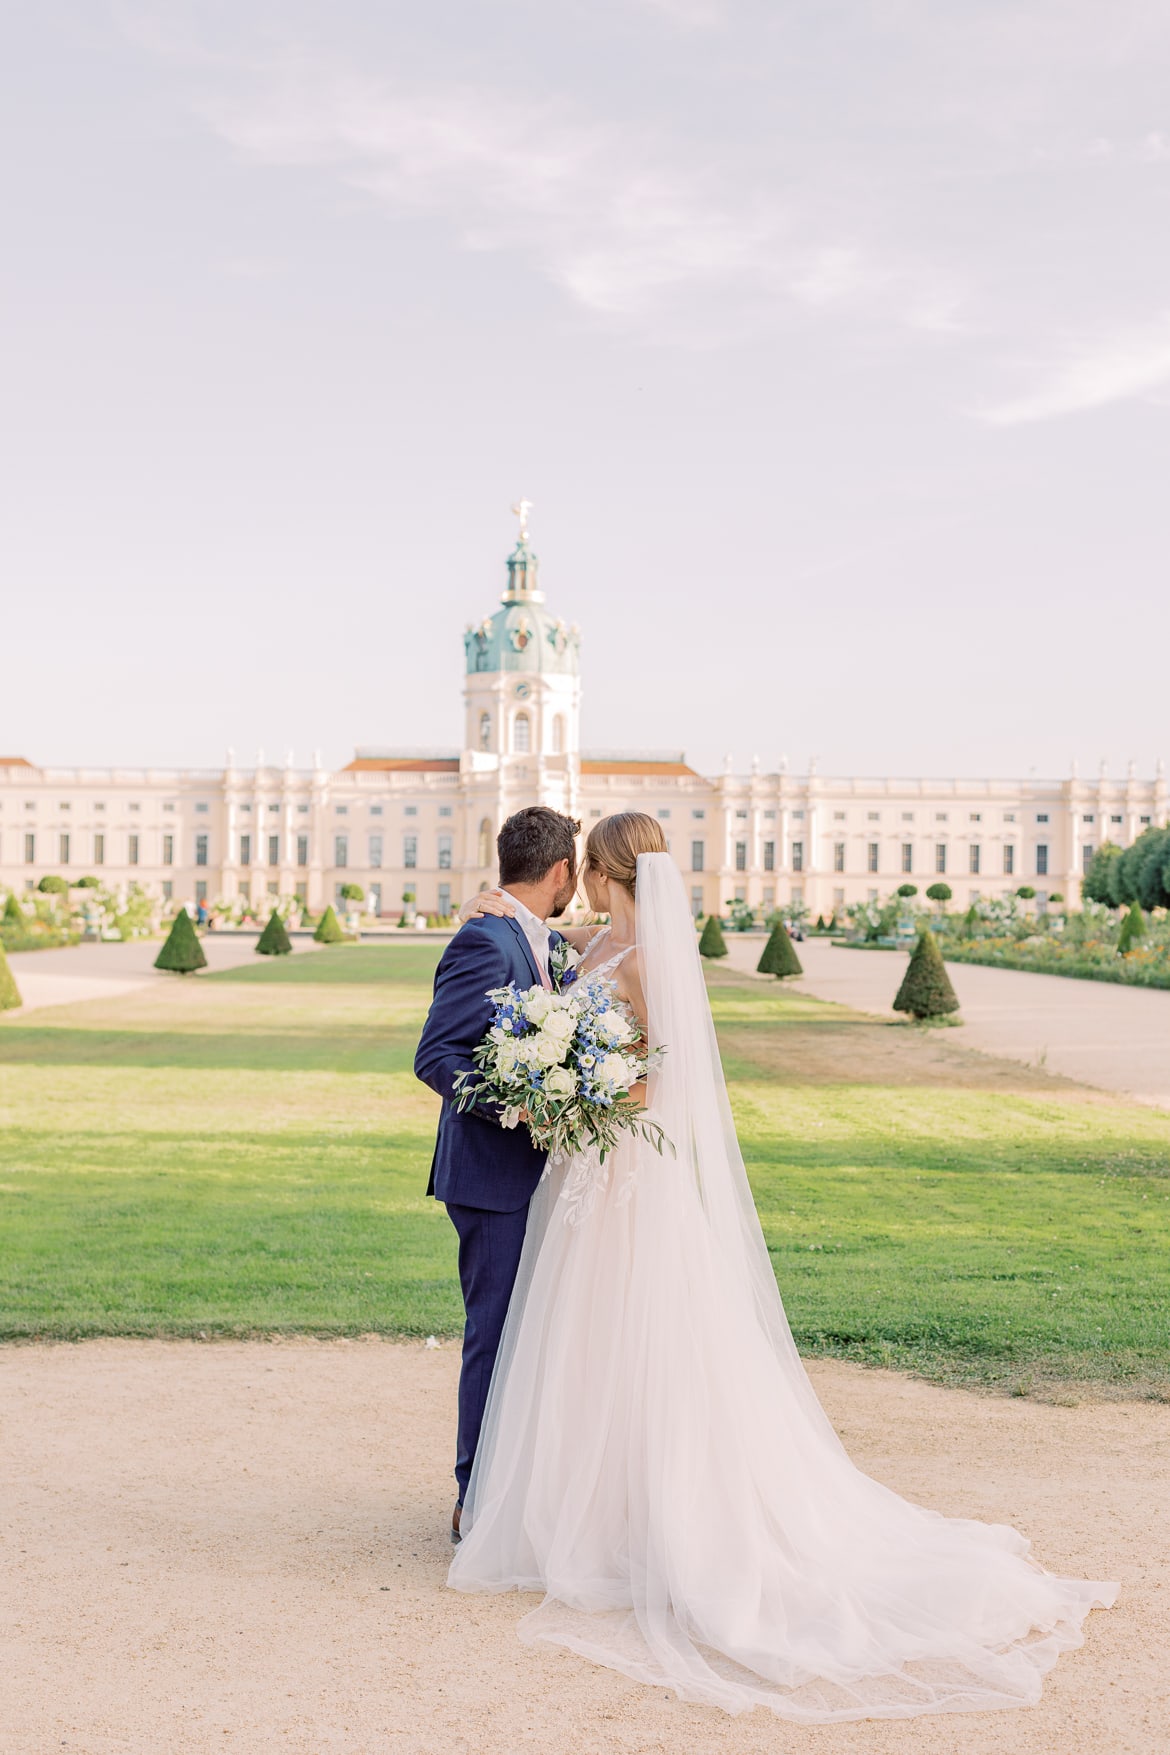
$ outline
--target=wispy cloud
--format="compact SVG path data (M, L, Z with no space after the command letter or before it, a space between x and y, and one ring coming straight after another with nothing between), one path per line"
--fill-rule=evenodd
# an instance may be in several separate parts
M394 213L439 215L466 250L512 250L592 315L694 340L810 310L851 314L943 333L956 322L956 291L927 269L883 256L870 245L825 235L814 201L779 176L747 175L740 165L705 163L692 146L637 125L599 119L563 101L515 105L510 95L468 86L409 90L350 72L292 65L269 73L243 97L206 102L202 112L218 133L249 159L263 164L326 168Z
M1030 392L977 411L979 418L992 425L1008 426L1041 421L1100 408L1112 404L1150 396L1170 384L1170 311L1149 326L1113 335L1068 357Z

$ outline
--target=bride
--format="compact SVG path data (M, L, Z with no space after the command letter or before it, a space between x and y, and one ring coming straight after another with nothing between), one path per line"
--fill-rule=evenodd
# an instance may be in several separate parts
M583 875L590 906L611 916L609 929L577 935L580 981L610 980L651 1046L667 1049L647 1088L647 1111L675 1145L673 1157L628 1134L602 1167L581 1158L549 1169L532 1200L523 1255L494 1374L449 1583L459 1591L541 1591L545 1600L519 1623L523 1639L558 1643L636 1679L736 1713L762 1704L788 1720L815 1722L1015 1707L1038 1701L1043 1676L1063 1651L1079 1645L1088 1611L1114 1603L1117 1585L1055 1577L1029 1558L1027 1540L1010 1527L945 1516L909 1503L865 1475L849 1460L802 1367L784 1313L736 1139L683 882L656 820L631 811L599 821L587 837ZM483 895L473 909L508 913L506 897Z

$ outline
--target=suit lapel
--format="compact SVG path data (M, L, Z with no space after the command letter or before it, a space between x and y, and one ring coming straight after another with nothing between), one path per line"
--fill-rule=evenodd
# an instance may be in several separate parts
M513 916L504 916L523 950L533 975L535 985L543 985L540 971L532 948L518 920Z

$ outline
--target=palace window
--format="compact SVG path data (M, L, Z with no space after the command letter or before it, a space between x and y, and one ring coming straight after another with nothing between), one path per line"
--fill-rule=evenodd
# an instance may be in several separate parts
M735 870L740 871L747 871L747 842L738 840L735 844Z
M339 816L348 815L348 805L339 804L335 806L336 815Z
M981 867L981 845L973 842L969 847L969 875L980 875Z
M1114 815L1111 815L1110 820L1113 825L1118 825L1122 824L1123 818L1121 814ZM1037 819L1040 820L1047 820L1045 819Z
M940 874L945 874L947 867L947 845L939 843L935 847L935 873Z
M174 864L174 834L164 834L162 838L162 863L168 867Z
M737 809L736 814L737 820L746 821L748 816L748 813L746 809Z
M209 838L208 834L198 834L195 839L195 863L197 867L204 867L208 865Z
M1041 813L1036 815L1036 822L1039 824L1047 824L1049 820L1049 815L1046 813Z
M867 843L867 871L875 874L879 869L879 843Z
M704 911L704 893L702 887L693 887L691 891L691 909L693 917L697 919L701 917Z
M381 817L385 813L382 804L371 804L369 808L369 813L371 817Z
M133 834L128 837L128 864L136 866L139 862L139 835Z
M1004 813L1003 818L1003 823L1015 823L1016 819L1016 815L1013 811L1012 813Z
M901 848L901 869L903 874L913 873L913 843L902 843Z
M1081 822L1085 824L1093 824L1095 819L1094 813L1082 814Z
M1015 865L1015 846L1009 843L1003 846L1003 875L1014 875Z
M565 722L562 715L558 714L553 717L552 728L552 745L553 753L560 754L565 752Z
M691 844L691 869L695 872L704 871L705 843L701 840L693 840Z
M93 860L95 865L100 865L104 864L104 857L105 839L104 834L99 833L94 835L93 844Z
M658 809L657 814L657 818L664 821L670 819L671 815L671 811L668 807L664 809Z
M874 811L867 812L867 820L871 822L876 822L880 821L880 812Z
M478 837L478 863L481 868L485 868L491 865L491 820L485 817L480 823Z
M197 904L206 902L208 887L207 880L197 880L195 887L195 898Z
M774 908L775 900L775 890L774 886L765 886L762 895L762 899L763 907L766 913L770 911Z
M845 822L846 820L846 812L842 810L843 811L834 811L833 816L834 821Z
M59 836L59 863L63 866L67 866L70 862L70 837L68 833L61 833Z
M480 713L479 722L479 747L481 751L489 751L491 746L492 724L491 714L485 711Z
M35 864L35 859L36 839L34 834L30 833L26 833L24 839L24 855L26 864Z
M242 834L240 838L240 863L244 866L250 866L252 857L252 838L250 834Z
M763 811L764 821L775 821L776 817L776 811L773 809Z
M763 867L765 871L770 872L775 870L775 840L768 840L763 843Z
M705 820L705 809L701 808L693 808L692 813L692 820Z
M210 808L208 802L197 802L194 807L197 814L207 814ZM97 808L104 808L104 805Z
M280 854L280 839L278 835L269 835L268 840L268 866L275 866L279 864Z
M1082 869L1086 874L1093 860L1095 850L1091 844L1083 844L1081 849L1082 859Z
M438 887L438 913L440 917L448 917L451 913L451 883L440 883Z
M164 900L169 901L173 899L173 882L169 880L164 880L162 884L162 895Z
M845 869L846 846L845 842L835 842L833 849L833 868L835 872L843 873Z
M307 866L309 862L309 836L301 834L297 836L297 855L296 862L298 866L303 867Z
M348 835L336 835L334 839L334 865L338 868L346 868L348 864Z
M415 817L419 814L417 806L407 804L404 808L404 816L409 817Z
M1041 876L1048 874L1048 856L1049 850L1047 844L1036 844L1036 875Z
M383 862L383 838L380 834L368 836L368 864L371 869L380 869Z
M438 869L443 870L450 870L452 866L452 835L439 835L438 840Z
M304 803L299 803L296 807L298 814L309 814L309 805Z
M513 729L513 752L522 754L531 753L531 721L529 715L525 712L521 712L515 717Z
M415 869L417 865L417 836L412 834L403 837L403 864L406 869Z
M792 845L792 870L797 871L804 871L804 841L794 841Z
M969 821L973 823L980 823L982 819L981 813L969 813Z
M935 822L944 822L944 823L948 821L948 813L944 812L937 812L935 815Z

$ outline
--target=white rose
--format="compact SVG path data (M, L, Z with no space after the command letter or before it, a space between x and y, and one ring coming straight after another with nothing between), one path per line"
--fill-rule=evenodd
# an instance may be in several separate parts
M551 1068L545 1079L545 1089L548 1095L555 1097L567 1097L573 1095L577 1088L577 1075L571 1068L561 1066Z
M604 1082L619 1088L626 1088L629 1081L629 1064L625 1057L619 1054L611 1053L604 1058L598 1070L598 1076Z
M551 1012L543 1024L543 1033L565 1043L573 1035L576 1025L576 1019L566 1010L558 1010Z
M620 1045L629 1041L633 1033L629 1020L616 1010L609 1010L597 1016L596 1025L597 1032L603 1039L612 1045Z
M538 1065L553 1066L561 1061L565 1051L565 1041L542 1030L532 1041L531 1057Z
M551 994L543 989L536 989L524 1002L523 1008L525 1017L531 1022L539 1026L543 1024L553 1007Z

